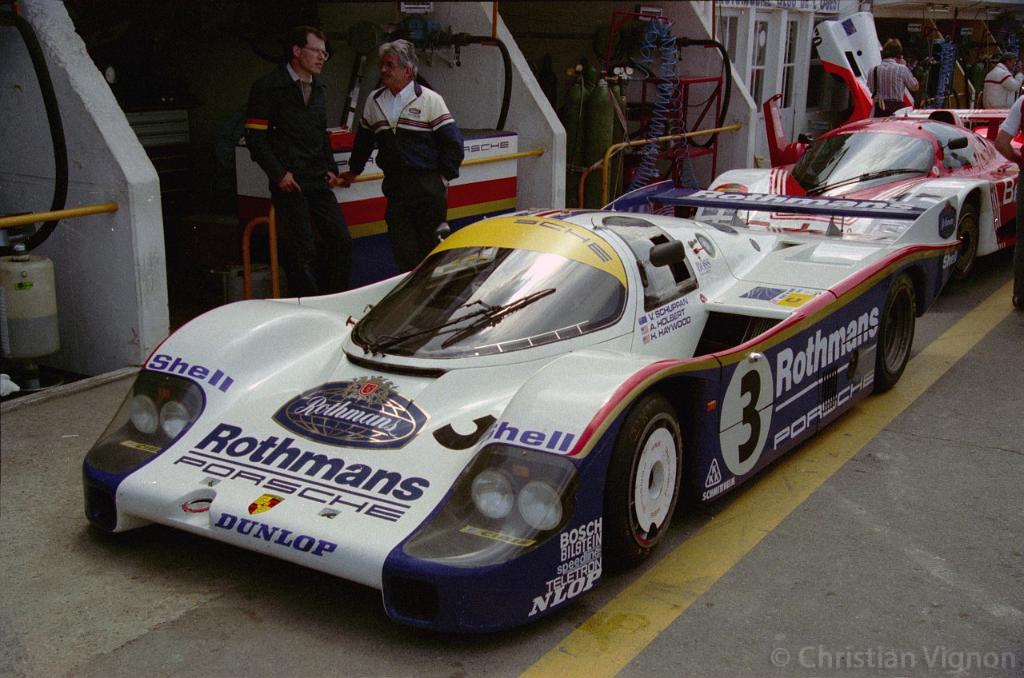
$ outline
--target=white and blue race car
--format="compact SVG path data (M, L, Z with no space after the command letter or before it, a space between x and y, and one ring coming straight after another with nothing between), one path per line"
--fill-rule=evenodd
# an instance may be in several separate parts
M200 316L169 337L148 359L118 414L84 460L85 508L91 524L113 533L155 522L284 559L381 590L385 612L396 621L443 630L482 631L516 626L547 615L594 587L607 570L643 560L664 536L680 498L709 503L734 489L867 395L895 385L908 361L917 317L940 293L956 260L956 209L945 202L893 202L684 191L658 185L626 195L605 211L531 211L484 220L452 233L410 274L333 296L237 302ZM807 212L821 229L792 227ZM697 207L697 220L662 214Z

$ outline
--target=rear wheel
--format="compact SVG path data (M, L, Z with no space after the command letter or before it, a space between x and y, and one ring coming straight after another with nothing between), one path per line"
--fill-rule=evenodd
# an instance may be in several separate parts
M962 280L968 278L973 269L976 262L980 233L976 206L968 204L960 212L957 228L957 235L960 245L957 261L954 266L953 274L956 279Z
M912 281L908 273L902 273L894 280L889 289L882 315L879 331L879 339L876 351L876 361L874 381L874 392L879 393L891 389L900 378L909 359L915 329L916 303Z
M606 482L604 516L604 553L607 564L614 569L641 563L661 540L670 523L678 500L682 470L682 440L679 424L673 408L666 398L657 394L644 397L628 414L615 444Z

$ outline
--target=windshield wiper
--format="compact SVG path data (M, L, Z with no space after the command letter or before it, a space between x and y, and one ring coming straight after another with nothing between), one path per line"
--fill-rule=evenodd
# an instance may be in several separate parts
M384 335L375 341L367 341L363 347L364 351L374 354L383 354L384 351L409 339L440 331L462 322L468 319L477 317L493 311L496 307L479 300L465 304L464 308L476 305L482 306L482 308L442 323L406 333L394 335Z
M519 299L500 306L496 306L484 311L477 319L467 326L459 330L441 344L441 348L446 348L453 344L485 327L495 325L512 313L530 304L555 292L555 288L546 288L533 293Z
M825 192L842 186L883 177L908 173L913 173L924 174L926 170L905 168L907 169L893 169L879 170L862 174L829 184L821 184L813 186L807 190L807 195L819 195Z

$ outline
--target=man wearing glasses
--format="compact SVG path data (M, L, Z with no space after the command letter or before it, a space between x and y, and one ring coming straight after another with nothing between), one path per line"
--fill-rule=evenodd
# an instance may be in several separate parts
M328 57L325 35L312 26L298 26L290 31L288 47L289 61L257 80L251 88L245 120L246 140L252 157L267 175L283 248L282 256L290 295L306 296L339 292L348 288L351 265L351 240L337 200L331 189L339 181L327 133L325 84L319 76Z

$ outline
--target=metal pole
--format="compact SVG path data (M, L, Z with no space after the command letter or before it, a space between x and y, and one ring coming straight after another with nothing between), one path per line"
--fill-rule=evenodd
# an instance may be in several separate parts
M698 136L706 135L729 131L735 131L743 128L741 123L734 124L722 127L664 136L653 139L644 139L628 142L624 142L610 146L605 152L602 169L602 205L606 205L608 201L608 187L609 181L608 172L611 156L626 148L639 146L667 141L671 141Z
M118 211L118 204L114 202L104 203L53 211L22 214L4 217L0 217L0 228L7 228L64 218L86 216L101 213L112 213Z

